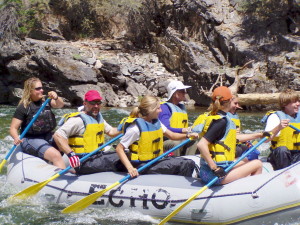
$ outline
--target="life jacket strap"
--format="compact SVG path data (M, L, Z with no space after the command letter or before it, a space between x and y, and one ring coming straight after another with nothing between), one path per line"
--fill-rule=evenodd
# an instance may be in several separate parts
M96 134L97 135L102 135L103 133L103 131L101 131Z
M98 146L99 147L103 145L105 143L101 142L103 143L99 143Z
M83 138L83 135L72 135L74 136L70 136L69 138Z
M216 155L225 155L225 153L223 152L218 152L210 151L210 153L212 156L212 158L215 158Z
M72 148L83 148L85 146L83 145L68 145Z
M217 141L216 143L220 145L226 149L228 151L230 151L230 147L227 145L222 141Z
M152 153L155 155L160 153L160 149L159 149L155 151Z
M160 137L154 140L153 139L153 143L158 143L160 141Z

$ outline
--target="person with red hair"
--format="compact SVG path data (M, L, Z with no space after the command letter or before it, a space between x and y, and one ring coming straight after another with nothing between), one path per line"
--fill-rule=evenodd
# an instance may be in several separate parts
M209 114L208 114L203 127L202 137L198 143L197 146L201 154L200 167L200 171L199 176L204 183L208 183L216 176L220 179L214 184L226 184L238 179L251 175L256 175L262 173L262 162L256 159L251 161L245 159L236 165L236 166L226 174L225 169L235 160L236 144L237 139L243 141L248 137L241 133L241 137L237 136L236 127L234 123L227 115L230 109L233 96L228 88L224 86L214 89L212 96L212 102L209 109ZM264 134L260 134L261 138Z

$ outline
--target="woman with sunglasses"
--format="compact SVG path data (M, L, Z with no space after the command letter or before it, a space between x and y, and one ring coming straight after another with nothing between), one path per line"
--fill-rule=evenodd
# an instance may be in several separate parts
M14 140L14 144L16 145L20 144L24 153L39 157L52 163L59 168L64 169L65 165L60 152L56 148L52 146L52 132L56 126L55 116L51 110L51 108L62 108L64 105L63 99L58 96L56 92L52 91L48 92L48 97L52 99L41 113L25 135L24 139L20 140L18 131L23 132L31 121L33 117L40 108L45 100L43 87L41 80L35 77L25 80L23 94L13 117L10 127L10 134Z
M134 108L129 117L124 123L124 135L121 139L120 143L117 145L116 149L121 161L126 168L131 177L139 176L139 174L136 168L141 166L149 161L154 159L164 153L163 144L163 135L173 140L182 140L191 137L198 138L198 133L185 134L172 132L163 125L158 118L159 114L161 111L160 101L157 97L149 96L142 97L139 107ZM167 157L160 160L144 172L148 174L169 174L187 176L192 176L195 166L194 160L192 160L180 157Z

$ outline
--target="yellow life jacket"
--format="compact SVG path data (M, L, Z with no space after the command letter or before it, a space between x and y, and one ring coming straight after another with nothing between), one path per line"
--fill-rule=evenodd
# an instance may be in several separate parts
M235 123L236 127L236 128L240 128L241 130L241 123L239 117L237 113L233 114L229 112L228 111L227 116Z
M195 121L194 122L191 128L192 130L192 132L198 133L201 137L205 134L210 125L212 121L213 120L217 120L223 118L222 116L218 115L211 115L210 112L206 112L204 113L199 115Z
M203 130L206 123L206 121L208 117L210 114L210 112L206 112L204 113L199 115L195 121L194 122L191 128L192 132L198 133L199 134L199 138L201 138L202 137L204 133Z
M275 149L275 148L283 146L292 151L295 150L300 150L300 136L299 132L288 126L288 127L283 128L280 132L279 136L273 138L271 142L271 149ZM262 120L262 122L266 122L268 117L272 114L274 113L278 116L280 120L286 119L290 120L289 124L294 126L299 129L300 129L300 118L299 116L295 118L288 115L281 111L271 111L266 114Z
M179 106L172 104L174 103L165 102L160 103L162 104L166 104L169 108L172 114L170 120L170 127L175 128L187 128L188 126L188 115L186 111L185 106L182 104L177 105Z
M218 120L223 118L226 117L227 121L226 130L224 135L220 140L215 143L211 143L208 147L212 156L213 160L217 162L232 161L235 159L236 145L236 129L235 125L232 121L231 119L226 116L222 115L209 115L206 120L203 130L204 135L207 131L211 124L214 120Z
M237 127L235 128L240 128L240 132L241 130L241 122L237 113L233 114L229 112L227 112L227 117L229 117L235 125ZM237 144L242 144L242 142L238 142Z
M163 133L160 122L159 120L153 120L153 122L152 123L148 122L143 119L139 118L131 118L129 117L125 122L124 128L125 132L129 125L133 123L136 123L140 131L140 138L129 146L129 149L131 153L131 160L147 161L155 158L162 154L163 154Z
M117 128L118 131L122 131L123 134L124 132L124 126L126 122L129 118L133 118L129 116L130 117L124 117L120 122Z
M94 118L84 113L78 112L76 112L74 113L65 114L59 123L59 127L69 119L69 118L74 117L80 117L83 121L85 128L85 132L81 135L70 136L68 140L69 144L69 145L73 151L77 154L83 154L92 152L100 146L104 144L104 120L100 112L98 116L97 120Z

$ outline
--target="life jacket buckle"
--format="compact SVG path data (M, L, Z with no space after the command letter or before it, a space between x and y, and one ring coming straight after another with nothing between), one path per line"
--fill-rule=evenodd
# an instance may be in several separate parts
M153 143L156 143L160 141L160 137L154 140L153 139Z
M153 151L153 154L156 155L160 153L160 149Z

